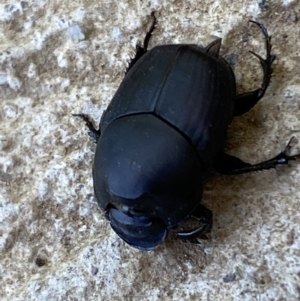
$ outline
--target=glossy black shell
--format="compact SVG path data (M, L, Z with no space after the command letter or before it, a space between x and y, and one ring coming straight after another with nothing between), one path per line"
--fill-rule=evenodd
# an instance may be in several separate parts
M189 139L204 161L210 161L223 146L225 140L227 128L232 119L234 100L236 93L235 78L231 68L224 59L209 55L204 49L194 45L177 44L157 46L149 51L140 59L126 75L115 95L103 116L100 125L102 132L115 119L133 114L141 114L150 113L160 117Z
M90 130L89 134L97 143L93 167L93 175L95 196L115 232L128 244L142 250L152 250L164 241L168 233L174 230L175 237L185 240L191 240L202 237L212 229L212 211L201 204L204 180L207 170L211 168L220 173L230 175L270 169L296 159L300 158L300 154L288 155L293 137L288 143L283 151L271 159L255 164L251 164L224 152L224 145L227 129L233 117L245 114L263 97L269 85L272 74L272 67L275 57L272 52L271 37L263 25L254 21L250 21L259 27L265 38L266 59L253 52L252 53L259 61L263 70L263 79L260 88L237 96L234 74L226 61L219 57L221 39L217 39L205 48L185 44L157 46L148 52L148 44L156 24L156 18L152 12L153 23L144 40L143 46L137 46L135 57L131 60L125 77L103 116L98 131L85 114L74 114L83 119ZM194 217L198 223L198 227L187 229L178 228L181 222Z
M96 151L93 170L95 194L101 208L106 211L110 206L133 209L137 212L142 212L159 219L168 228L173 227L189 215L201 200L203 171L210 165L216 154L223 149L227 128L232 119L235 94L235 80L232 70L224 60L208 53L204 49L194 45L179 45L158 46L149 51L138 60L126 75L100 122L101 134ZM143 134L150 133L147 137Z

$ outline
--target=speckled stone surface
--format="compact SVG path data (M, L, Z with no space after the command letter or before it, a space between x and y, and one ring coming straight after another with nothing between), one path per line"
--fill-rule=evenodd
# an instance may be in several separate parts
M121 82L129 57L134 55L135 44L142 40L149 25L151 11L156 11L158 25L151 41L151 46L166 43L196 43L205 46L218 36L224 38L221 52L231 64L236 75L239 91L248 91L260 85L262 74L259 63L248 51L253 50L263 55L264 45L263 36L256 27L246 22L251 19L263 22L273 37L273 50L277 57L271 84L263 100L247 114L234 120L228 131L227 151L253 164L276 155L293 135L300 141L300 5L298 1L230 1L193 1L169 1L165 0L143 1L122 0L118 1L1 1L0 5L0 300L7 300L246 300L300 300L300 162L273 170L239 176L216 176L207 183L203 199L204 204L214 212L214 227L208 240L193 244L169 239L155 251L146 253L131 248L121 241L111 229L93 198L91 167L95 145L88 137L83 123L71 114L81 112L90 115L97 124L103 111ZM296 143L293 152L300 151L300 143Z

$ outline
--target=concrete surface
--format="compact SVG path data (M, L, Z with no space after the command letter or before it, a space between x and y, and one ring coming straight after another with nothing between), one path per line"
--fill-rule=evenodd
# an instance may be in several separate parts
M117 1L1 1L0 2L0 254L0 300L262 300L300 300L300 166L299 162L273 170L239 176L226 177L218 175L207 182L203 203L214 212L214 227L208 240L193 244L168 239L166 243L153 252L146 253L128 247L111 229L93 198L91 171L94 147L82 122L72 117L72 113L85 112L98 123L101 115L122 80L129 57L134 55L135 44L142 40L150 23L150 13L155 10L158 23L150 46L166 43L196 43L205 46L218 36L224 38L221 53L230 61L236 75L239 91L248 91L260 85L262 74L258 61L247 52L252 49L263 55L264 45L263 36L255 26L246 22L251 19L263 22L273 37L273 50L277 57L272 82L263 100L247 115L235 119L228 132L227 151L250 162L258 162L276 155L293 135L300 141L300 6L298 1L247 1L236 0L170 1L164 0L142 1L123 0ZM300 144L296 142L292 152L299 152Z

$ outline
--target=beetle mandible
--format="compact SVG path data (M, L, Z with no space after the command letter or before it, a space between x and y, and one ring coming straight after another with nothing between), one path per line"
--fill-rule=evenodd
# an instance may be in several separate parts
M212 228L212 212L200 204L203 188L203 178L210 167L223 174L239 174L273 168L280 164L287 164L289 160L296 160L300 155L288 155L293 137L283 151L272 159L253 165L225 153L224 148L227 128L233 117L246 113L263 97L270 82L272 71L271 67L275 57L271 52L271 37L263 25L254 21L250 21L258 26L264 35L266 43L266 59L252 52L259 59L264 74L261 87L245 94L236 95L236 84L233 72L229 65L219 54L221 39L217 39L204 48L193 45L182 44L157 46L148 51L148 43L156 25L156 18L152 13L153 23L145 37L143 47L137 44L135 57L130 61L125 77L100 121L99 130L96 130L87 116L83 114L74 114L84 120L97 144L93 166L93 176L95 196L100 206L104 210L113 230L128 244L141 250L152 250L163 242L168 232L177 228L180 223L192 217L198 218L200 225L196 228L175 233L178 238L191 240L196 237L200 237Z

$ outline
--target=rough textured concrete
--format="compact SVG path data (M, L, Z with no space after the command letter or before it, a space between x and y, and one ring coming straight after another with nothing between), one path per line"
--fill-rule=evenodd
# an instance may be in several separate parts
M132 249L123 243L110 228L93 198L91 171L94 145L87 135L83 124L70 114L81 112L88 114L98 123L101 115L122 79L129 57L133 56L136 42L142 40L149 25L151 11L156 11L158 24L150 46L166 43L197 43L205 46L216 37L223 37L222 53L234 67L239 91L248 91L260 85L262 73L258 61L247 52L251 49L263 54L263 36L256 27L247 23L248 19L264 22L273 37L273 50L277 56L271 85L263 100L247 115L235 119L229 130L227 148L229 152L254 163L276 155L293 135L299 140L300 136L300 6L297 1L259 1L201 1L125 1L1 1L0 5L0 256L0 300L245 300L300 300L300 238L299 234L300 214L300 164L292 163L290 167L279 167L274 170L232 177L216 176L207 183L203 201L214 212L214 227L208 240L193 244L170 240L153 252L146 253ZM300 144L295 144L294 153L300 150Z

